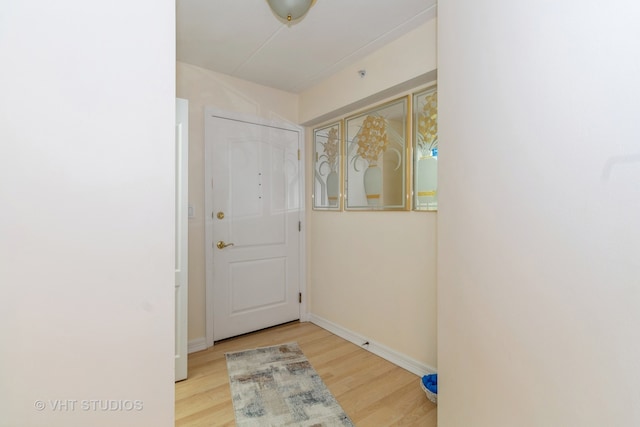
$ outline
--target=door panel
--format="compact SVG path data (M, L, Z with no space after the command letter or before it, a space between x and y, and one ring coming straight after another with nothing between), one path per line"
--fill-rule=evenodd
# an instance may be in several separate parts
M279 258L244 261L230 264L229 281L232 292L231 299L231 316L237 315L250 310L261 309L286 303L287 294L286 279L286 258L280 256Z
M280 164L284 155L284 150L256 141L237 141L233 138L228 145L230 153L229 159L230 191L228 195L230 210L232 214L229 218L229 230L231 241L235 242L236 246L245 246L271 244L286 244L285 232L286 222L286 216L282 215L285 197L286 184L280 172L282 168Z
M211 169L207 205L211 210L211 220L207 236L209 272L212 281L213 299L213 339L218 340L298 319L300 315L298 296L300 289L300 238L298 226L300 215L298 146L301 142L301 131L257 122L248 122L208 113L205 120L206 167ZM219 249L216 242L223 242L229 246Z

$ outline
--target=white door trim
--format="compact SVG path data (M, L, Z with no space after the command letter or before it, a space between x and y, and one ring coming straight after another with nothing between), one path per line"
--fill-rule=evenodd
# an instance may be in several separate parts
M305 321L308 317L306 275L306 225L304 221L305 217L306 194L305 185L305 136L303 127L280 120L271 120L250 114L233 112L205 106L204 117L204 124L209 116L213 116L267 126L271 126L298 132L298 148L300 152L299 165L300 183L299 198L300 202L299 219L301 223L301 229L299 234L300 262L299 275L300 291L302 295L302 302L300 306L300 319ZM205 211L205 296L206 304L205 329L207 346L212 347L214 342L213 319L213 274L211 261L213 252L212 244L213 240L213 210L211 194L212 188L213 170L210 162L206 161L210 156L212 151L212 143L205 137L205 174L205 198L204 203Z
M188 220L188 153L189 149L188 132L188 100L176 97L176 221L176 225L175 294L175 381L187 379L188 329Z

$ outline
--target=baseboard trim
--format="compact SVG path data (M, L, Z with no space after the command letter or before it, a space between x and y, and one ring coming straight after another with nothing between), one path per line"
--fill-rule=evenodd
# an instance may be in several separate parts
M408 371L420 377L424 375L437 373L436 369L428 365L422 363L410 357L381 344L316 315L308 313L308 321L338 336L359 346Z
M189 354L200 351L205 350L208 348L205 337L201 337L193 340L188 341L188 350L187 348L188 354Z

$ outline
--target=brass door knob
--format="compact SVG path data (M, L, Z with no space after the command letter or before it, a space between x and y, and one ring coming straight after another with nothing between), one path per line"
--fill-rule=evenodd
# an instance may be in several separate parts
M233 243L226 243L223 241L218 241L216 244L217 248L219 249L223 249L229 246L233 246L235 244Z

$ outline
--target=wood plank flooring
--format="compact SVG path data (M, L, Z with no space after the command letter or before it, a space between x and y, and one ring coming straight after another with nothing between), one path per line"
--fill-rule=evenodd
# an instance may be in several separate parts
M408 426L435 427L437 423L436 405L429 401L419 385L419 377L313 324L295 322L217 343L212 348L188 355L189 379L175 384L176 402L175 406L176 426L200 427L221 426L235 426L235 419L224 353L296 341L307 358L353 422L359 427Z

